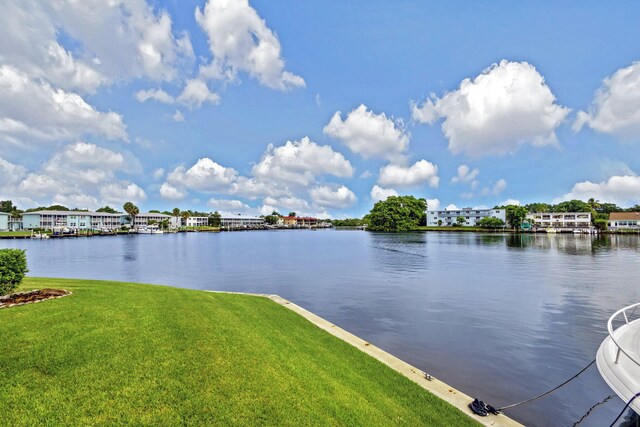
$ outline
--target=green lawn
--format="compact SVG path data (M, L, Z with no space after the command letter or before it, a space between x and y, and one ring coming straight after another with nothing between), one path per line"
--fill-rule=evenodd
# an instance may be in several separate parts
M14 237L29 236L33 233L30 231L3 231L1 232L0 233L0 237Z
M2 333L0 340L0 425L211 425L476 425L473 420L374 359L316 327L298 315L267 299L242 295L220 294L158 286L103 281L27 278L21 289L52 287L72 290L75 294L57 300L0 310Z

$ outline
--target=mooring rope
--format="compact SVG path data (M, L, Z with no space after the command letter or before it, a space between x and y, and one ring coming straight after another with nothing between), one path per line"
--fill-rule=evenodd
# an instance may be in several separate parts
M509 409L523 404L528 403L543 397L557 390L572 381L594 364L596 360L594 359L577 373L567 380L555 387L543 393L528 399L522 401L497 408L486 404L482 401L476 398L473 402L469 404L469 408L478 415L485 416L489 413L492 413L496 415L506 409Z
M636 393L626 404L622 410L616 418L611 424L610 427L613 427L618 420L624 413L629 406L636 398L640 396L640 392L638 393Z

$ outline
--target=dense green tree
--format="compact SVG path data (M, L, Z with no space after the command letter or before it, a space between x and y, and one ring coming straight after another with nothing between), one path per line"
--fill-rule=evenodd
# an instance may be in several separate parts
M506 218L507 222L512 228L517 230L521 228L522 222L526 217L528 210L523 206L509 205L505 207L506 213Z
M292 212L294 211L290 212L289 212L288 216L290 217L294 217L298 216L296 214L296 212Z
M5 201L0 201L0 212L9 213L13 212L15 208L12 201L10 200L3 200Z
M165 219L160 222L160 228L163 230L168 230L170 226L170 222L169 219Z
M476 225L482 228L496 229L505 227L505 223L501 219L493 217L485 217L476 222Z
M130 222L133 227L135 227L135 218L139 213L139 208L131 202L126 202L123 206L124 211L128 214L130 218Z
M551 212L552 208L552 205L545 203L532 203L525 205L525 207L529 212L536 213L542 213Z
M596 227L601 230L606 230L608 225L608 219L600 218L598 218L593 221L595 227Z
M268 215L264 217L266 223L272 225L278 224L277 223L280 217L279 215L275 215L271 214L273 215Z
M592 208L590 204L576 199L568 201L562 202L554 206L553 211L556 212L591 212Z
M366 217L368 224L367 229L371 231L381 231L390 232L409 231L414 229L425 222L427 205L426 200L422 198L418 199L412 196L390 196L386 200L377 202Z
M461 226L466 225L466 218L463 216L459 216L456 218L456 222L458 226Z
M596 212L601 213L608 214L612 212L620 212L624 210L615 204L613 203L600 203L598 208L595 208Z
M96 212L101 212L115 214L119 212L107 205L96 210Z
M215 210L208 218L208 225L214 227L220 227L221 225L221 216L219 212Z
M635 204L635 205L627 209L627 211L632 212L640 212L640 204Z
M156 209L152 210L149 210L149 213L158 213L156 214L162 213L158 210L154 210Z
M365 225L364 224L364 220L359 218L349 218L341 220L337 219L332 221L333 226L357 227Z

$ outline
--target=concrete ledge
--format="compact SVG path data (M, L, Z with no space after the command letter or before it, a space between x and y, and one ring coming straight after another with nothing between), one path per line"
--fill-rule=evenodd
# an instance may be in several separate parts
M315 325L373 357L419 385L433 394L454 406L478 422L486 426L502 426L509 427L521 426L523 425L502 414L497 416L491 415L484 417L477 416L469 409L468 404L473 401L471 397L426 374L422 371L337 326L299 306L277 295L255 295L264 296L304 317Z

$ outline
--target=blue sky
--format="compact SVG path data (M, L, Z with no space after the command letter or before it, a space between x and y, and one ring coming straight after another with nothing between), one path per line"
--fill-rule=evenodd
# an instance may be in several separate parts
M144 2L60 1L53 5L30 5L8 0L0 22L0 199L10 198L22 208L53 203L92 209L108 204L120 208L125 201L135 201L143 210L179 208L266 215L273 210L331 217L362 216L378 200L392 194L410 194L428 199L431 208L474 206L593 198L626 206L640 203L640 54L640 4L633 2L526 2L326 1L322 2L214 0Z

